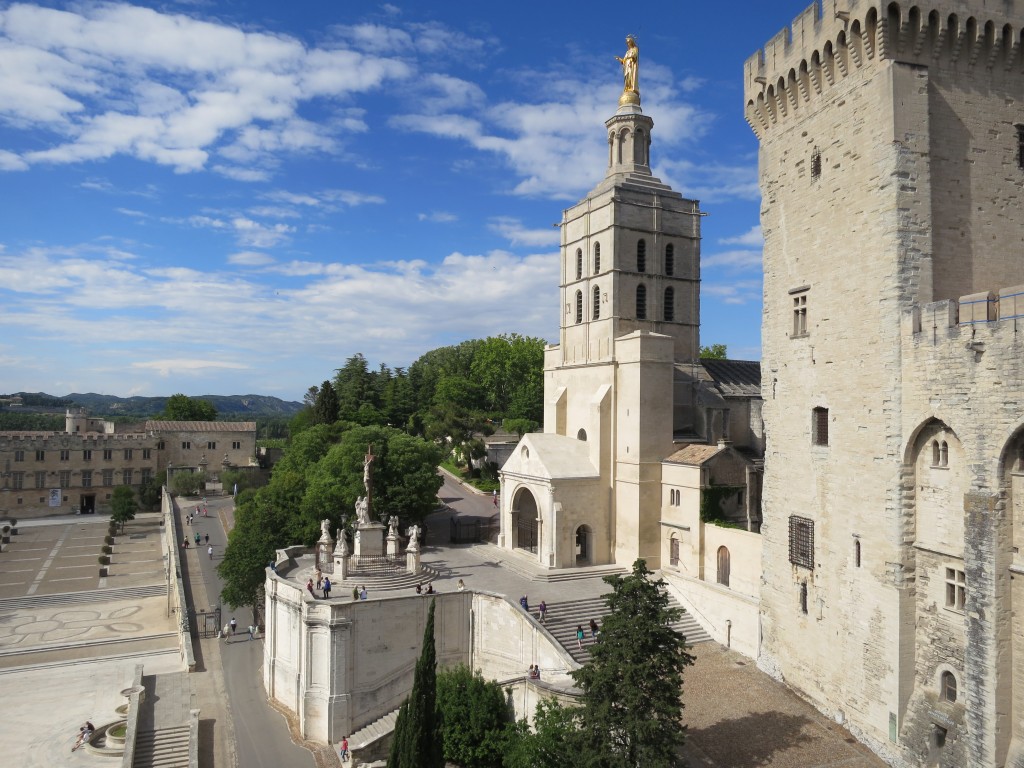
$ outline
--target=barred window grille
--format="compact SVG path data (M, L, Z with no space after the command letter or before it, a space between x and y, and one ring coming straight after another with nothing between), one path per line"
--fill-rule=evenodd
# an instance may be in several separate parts
M789 559L792 564L813 570L814 566L813 554L814 548L814 521L802 517L792 516L789 519Z
M646 243L644 239L640 239L637 244L637 252L636 256L637 262L637 272L642 273L646 271Z

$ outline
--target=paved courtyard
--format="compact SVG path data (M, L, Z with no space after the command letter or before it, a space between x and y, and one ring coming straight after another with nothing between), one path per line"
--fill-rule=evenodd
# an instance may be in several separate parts
M4 754L10 764L25 768L50 768L56 765L109 766L110 759L80 751L69 753L80 726L86 719L99 726L117 719L114 709L127 701L120 692L131 684L136 664L144 663L147 675L181 669L174 616L169 616L158 515L139 515L116 540L108 577L100 577L98 559L108 520L104 517L60 517L22 522L8 549L0 555L0 685L5 693L0 701L0 720L5 726Z

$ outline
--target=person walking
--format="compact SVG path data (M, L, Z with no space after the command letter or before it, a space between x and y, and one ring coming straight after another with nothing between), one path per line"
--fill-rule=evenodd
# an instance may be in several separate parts
M213 558L213 546L211 545L209 546L208 547L208 555L210 560L214 559Z
M589 627L591 634L591 638L597 638L599 633L599 629L598 625L594 619L592 618L589 623Z
M183 541L183 549L188 549L189 547L189 539L186 537Z
M340 755L342 762L347 762L350 756L349 753L349 746L347 738L343 738L341 742L340 749Z
M525 595L520 598L519 602L524 611L528 613L529 609L528 596Z
M317 568L315 572L316 578L316 589L321 589L323 582L323 575L320 568Z
M497 490L493 490L492 494L492 498L493 506L497 508L498 504Z
M330 595L331 585L332 587L329 577L325 577L324 580L322 589L324 598L328 599Z
M249 641L253 640L255 633L256 629L254 625L250 624L248 627Z
M237 620L233 617L229 620L230 634L233 637L235 634L237 627Z
M546 614L547 608L546 603L543 599L538 607L539 617L541 624L545 623L546 619Z
M209 535L208 533L204 535L204 542L208 544L209 544Z
M199 546L201 540L201 536L197 531L194 536L194 540L197 547Z
M583 650L583 646L584 632L582 625L577 625L576 636L579 650Z
M315 596L313 580L311 577L307 582L306 587L307 590L313 599L316 599L316 594Z
M360 600L366 600L368 596L367 591L364 584L360 589Z

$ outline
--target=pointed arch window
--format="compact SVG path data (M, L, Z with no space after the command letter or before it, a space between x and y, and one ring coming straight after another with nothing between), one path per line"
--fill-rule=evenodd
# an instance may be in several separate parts
M717 583L727 587L730 585L730 572L731 568L730 557L730 553L727 547L722 546L717 549Z
M637 244L636 260L637 268L637 272L641 273L646 272L646 242L644 239L640 239Z
M647 302L646 291L646 286L642 284L637 286L636 293L636 318L640 320L647 320L646 304Z
M665 246L665 274L668 276L674 276L674 245L670 243Z
M582 249L577 249L576 254L576 279L578 280L582 278L583 274L583 258Z
M601 269L601 252L600 243L594 243L594 274L599 274Z
M673 287L667 287L664 292L664 306L663 311L665 322L674 322L674 291Z
M592 291L593 311L593 319L596 320L600 319L600 290L598 286L595 286Z
M583 296L582 291L577 290L575 296L575 322L578 324L583 322Z

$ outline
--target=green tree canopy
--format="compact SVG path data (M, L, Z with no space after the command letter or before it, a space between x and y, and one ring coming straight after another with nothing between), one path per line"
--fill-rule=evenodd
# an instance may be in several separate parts
M707 346L700 346L699 355L700 359L727 359L727 348L726 344L718 343Z
M445 763L442 750L441 725L436 702L436 658L434 628L435 601L431 598L423 640L421 654L415 668L412 692L401 707L396 721L387 768L444 768Z
M162 414L163 419L174 421L216 421L217 413L213 405L205 400L194 398L179 393L173 395L168 399Z
M644 560L638 559L627 577L616 574L604 577L613 590L606 598L610 612L603 621L599 642L590 647L590 662L570 674L582 690L581 725L588 740L605 759L598 764L616 768L670 768L678 764L685 729L682 723L683 670L694 661L686 649L685 639L670 627L682 611L671 607L661 579L653 580Z
M114 488L111 497L111 507L112 511L111 520L119 525L123 533L125 523L134 519L139 507L135 497L135 494L130 486L121 485Z
M474 673L467 665L458 665L437 674L437 705L441 720L445 759L465 768L500 768L508 739L514 728L514 717L501 685L494 681L485 680L479 672Z
M313 406L313 424L332 424L339 419L339 401L334 388L330 381L325 380L319 388Z
M230 532L226 549L217 570L224 582L221 597L224 603L233 608L256 605L261 596L267 568L286 534L288 514L283 509L275 508L267 499L259 499L256 492L249 490L239 493L235 517L235 526Z

